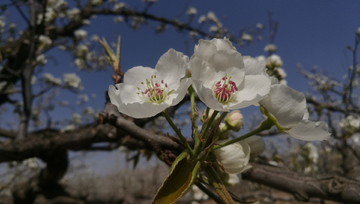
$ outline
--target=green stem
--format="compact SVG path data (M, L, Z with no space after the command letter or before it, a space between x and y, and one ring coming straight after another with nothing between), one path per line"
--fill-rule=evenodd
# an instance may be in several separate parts
M207 165L206 171L209 177L211 183L215 189L222 201L226 204L235 204L231 196L227 190L221 179L218 175L215 169L210 165L208 167Z
M230 140L218 145L216 145L211 149L214 150L215 150L223 147L240 141L252 136L261 132L269 129L274 125L272 121L268 119L263 122L262 123L258 128L246 134L234 139Z
M172 128L178 136L182 142L183 144L187 149L192 157L193 157L194 153L190 146L189 145L186 139L182 134L175 124L173 122L170 117L166 111L165 109L163 112L162 112L164 116Z
M195 145L195 150L198 145L199 147L199 140L198 133L197 129L196 120L195 114L196 116L195 107L196 109L195 104L195 92L191 85L188 89L188 90L190 94L191 103L191 107L192 117L193 117L195 118L192 118L193 124L193 133Z
M196 182L195 185L206 194L217 203L219 204L223 204L223 201L211 191L208 189L203 185L199 182Z
M194 149L195 151L195 155L199 155L199 154L203 147L206 142L205 140L205 142L201 139L207 138L207 133L211 125L215 118L218 113L218 111L214 111L210 119L204 124L203 125L201 132L201 136L200 140L197 145L196 144ZM204 118L204 121L208 120L206 119L208 118ZM205 129L204 127L205 124Z

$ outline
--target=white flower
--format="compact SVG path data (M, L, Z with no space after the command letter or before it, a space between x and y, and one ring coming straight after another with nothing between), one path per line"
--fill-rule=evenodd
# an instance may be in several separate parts
M70 125L68 125L61 129L60 131L61 133L66 132L72 130L76 129L74 128L76 127L72 124Z
M197 13L197 9L193 7L190 7L187 11L187 15L192 16L196 14Z
M190 69L193 81L193 86L201 101L207 105L208 107L218 111L227 111L234 109L238 109L246 107L256 103L266 96L269 93L271 84L270 80L265 74L265 69L264 65L253 58L247 57L243 57L236 50L228 39L215 39L211 40L199 40L199 45L195 45L195 51L190 61Z
M39 65L43 65L47 64L47 60L45 56L46 55L41 54L37 56L36 59L36 63Z
M79 114L75 113L74 114L73 112L71 121L75 124L81 124L81 116Z
M195 200L208 200L208 198L209 198L207 194L206 194L200 189L195 185L192 185L193 196Z
M265 143L263 139L259 136L255 135L250 137L244 140L250 147L250 153L251 151L250 158L251 160L255 158L262 153L265 149Z
M91 22L87 19L83 19L85 20L82 20L82 24L85 25L90 25Z
M275 52L277 49L277 47L273 44L269 44L264 47L264 51L271 52Z
M240 183L240 179L239 177L240 175L241 178L241 173L238 177L238 175L236 174L226 174L228 175L226 179L225 181L224 179L224 182L226 185L233 186L239 183Z
M103 0L91 0L91 4L95 6L102 5L104 3Z
M244 33L243 33L241 37L241 39L245 41L249 41L249 42L253 40L252 36L250 34Z
M256 26L257 28L262 29L264 28L264 25L261 23L257 23Z
M114 10L116 11L120 11L126 7L126 4L122 2L118 2L120 3L116 3L114 6Z
M50 46L52 44L52 40L47 36L41 35L39 37L39 43L44 47Z
M115 17L114 20L115 23L122 23L123 21L123 17L119 16L117 17Z
M73 9L67 11L67 17L72 20L78 15L79 15L81 11L77 8L73 8Z
M154 116L168 107L178 104L184 97L191 83L191 79L186 77L186 73L188 66L188 57L177 51L171 49L163 55L162 55L154 69L147 67L137 66L127 71L124 75L124 83L117 84L116 87L111 85L109 88L109 95L111 103L117 106L119 111L134 118L142 118Z
M272 67L282 67L283 63L280 57L281 56L279 56L275 54L272 55L267 58L267 61L266 66L269 67L269 66Z
M83 113L91 116L95 113L92 107L89 106L85 108L83 112L85 112Z
M74 73L68 73L70 74L66 74L62 75L64 76L64 81L66 86L71 88L80 89L82 88L81 83L81 79Z
M86 38L87 36L87 31L83 30L76 30L75 32L74 30L74 35L78 40L82 40Z
M265 117L273 116L270 118L275 118L276 121L272 121L277 123L277 127L280 131L288 133L291 136L298 139L309 141L320 140L324 140L330 137L327 124L323 122L313 122L308 120L309 115L307 111L305 95L285 85L281 84L275 84L271 86L270 95L264 99L259 102L266 110L269 115Z
M277 72L277 76L278 75L280 79L284 79L287 75L284 69L280 68L278 68L274 70Z
M311 143L308 142L304 147L307 151L308 155L307 155L310 160L315 164L318 162L319 156L318 151L315 145Z
M230 129L236 132L238 132L244 125L244 120L243 116L240 112L239 110L234 110L225 117L224 120L226 124L229 128Z
M52 74L48 73L44 73L43 76L44 80L45 78L45 83L53 85L58 85L58 86L62 84L60 83L62 83L60 78L54 78L54 76Z
M198 20L198 23L202 24L200 23L206 22L207 19L205 15L201 15Z
M250 157L250 148L248 144L244 141L240 141L240 142L229 145L213 151L214 154L224 168L226 173L233 174L238 174L252 167L248 164ZM222 143L226 141L224 141L219 141L219 143Z

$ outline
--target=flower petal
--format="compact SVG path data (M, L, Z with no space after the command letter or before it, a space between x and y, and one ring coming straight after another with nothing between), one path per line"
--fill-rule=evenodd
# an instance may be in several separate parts
M173 49L169 49L167 52L160 57L155 68L157 77L157 79L163 79L170 86L174 85L175 84L179 85L180 81L181 78L185 77L187 69L188 69L188 64L189 60L188 57L180 52L178 52ZM178 87L169 87L172 88L176 88Z
M217 50L215 44L208 40L206 40L200 39L198 45L195 45L194 51L194 55L192 56L200 58L207 61L216 51Z
M273 115L274 115L280 125L284 127L290 127L297 124L303 119L306 109L306 102L304 94L301 93L285 85L281 84L275 84L271 86L270 95L259 102L266 108L266 110Z
M229 145L213 151L216 157L220 162L223 166L225 170L225 172L232 174L237 174L251 167L251 166L247 165L250 158L250 148L248 144L244 141L240 141L240 142ZM219 143L220 143L224 141L219 141Z
M142 88L144 86L140 83L145 83L146 81L146 79L151 79L152 74L153 75L156 75L156 71L149 67L138 66L134 67L125 72L124 77L124 84L130 84L136 87ZM139 74L140 73L142 74Z
M241 88L237 93L237 103L232 105L231 109L238 109L242 108L247 107L256 103L268 95L270 91L271 86L271 82L269 78L267 76L263 75L246 75L245 78Z
M287 131L289 135L295 138L307 141L321 140L325 140L329 138L331 134L328 129L328 125L324 122L318 121L320 122L314 122L304 119L296 125L292 127L291 128L291 129Z
M178 104L185 96L190 85L191 85L192 81L192 79L190 78L184 78L182 79L181 79L179 88L174 91L174 92L170 94L167 100L165 100L165 103L169 105L169 106L173 106Z
M253 75L264 74L265 72L265 63L257 60L258 59L253 58L249 56L243 56L243 58L245 69L245 74L248 75Z
M202 81L194 79L193 80L193 87L195 91L199 97L202 102L208 107L212 109L218 111L222 111L227 112L231 109L229 109L225 106L217 101L215 97L214 98L212 89L208 88L204 86Z

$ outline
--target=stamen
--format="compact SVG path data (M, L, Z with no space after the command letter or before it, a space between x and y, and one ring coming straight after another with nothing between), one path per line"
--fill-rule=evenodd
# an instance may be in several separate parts
M225 76L221 78L222 79L214 84L213 92L214 96L220 103L225 104L226 104L235 100L235 92L239 91L238 90L238 89L235 82L231 81L231 77L228 78L226 73Z

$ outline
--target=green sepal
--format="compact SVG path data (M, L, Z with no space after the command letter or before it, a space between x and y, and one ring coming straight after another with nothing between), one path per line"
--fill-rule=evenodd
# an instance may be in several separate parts
M195 164L190 158L188 152L183 152L178 156L174 162L171 167L168 175L164 181L162 185L157 192L151 204L170 204L174 203L188 190L195 180L197 176L199 169L201 165L199 161Z

